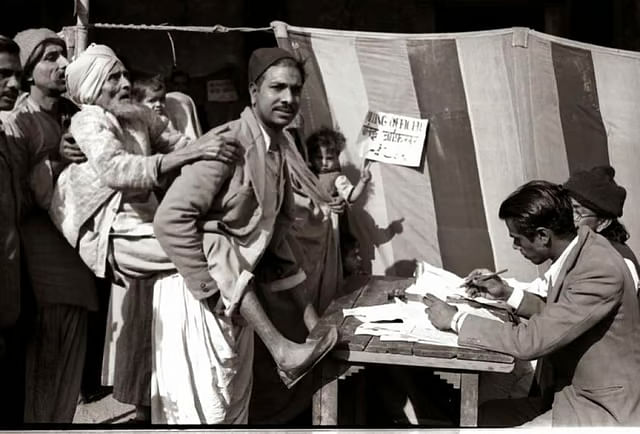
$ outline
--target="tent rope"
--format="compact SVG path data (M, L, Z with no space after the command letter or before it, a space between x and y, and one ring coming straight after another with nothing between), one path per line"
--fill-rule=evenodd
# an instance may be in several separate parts
M177 68L177 58L176 54L175 45L172 37L171 32L167 31L166 33L169 39L171 48L173 64L174 69L175 68Z
M245 32L272 31L272 27L262 27L258 28L248 27L229 27L217 24L213 26L183 26L161 25L148 25L126 24L100 23L93 23L88 25L89 28L108 29L134 30L139 31L177 31L186 32L209 33L225 33L234 31Z

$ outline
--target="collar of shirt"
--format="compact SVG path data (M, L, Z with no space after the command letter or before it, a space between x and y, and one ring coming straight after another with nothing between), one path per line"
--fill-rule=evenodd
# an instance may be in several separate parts
M265 149L267 152L271 150L276 150L275 146L272 146L272 139L271 137L265 129L260 121L258 121L258 124L264 140L265 144Z
M564 250L560 256L553 262L548 270L543 274L543 279L548 286L554 285L559 273L567 259L573 248L577 245L578 239L577 235L569 244Z

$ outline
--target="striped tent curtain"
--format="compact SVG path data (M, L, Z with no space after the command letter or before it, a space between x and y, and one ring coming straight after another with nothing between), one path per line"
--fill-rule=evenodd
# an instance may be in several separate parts
M463 275L474 268L509 269L509 276L530 280L541 272L514 250L504 224L498 217L499 204L518 186L534 178L563 183L573 171L609 163L617 170L616 180L629 191L622 220L631 234L630 247L640 253L640 172L637 168L637 141L640 136L640 53L609 49L555 37L524 28L453 34L390 34L302 28L273 23L279 45L290 50L306 62L307 74L301 111L306 135L323 125L337 128L347 137L347 147L340 160L351 181L356 183L362 156L356 142L367 110L372 110L430 119L421 167L411 168L373 162L373 177L367 198L350 209L352 229L362 244L362 255L371 262L373 274L411 275L415 258Z

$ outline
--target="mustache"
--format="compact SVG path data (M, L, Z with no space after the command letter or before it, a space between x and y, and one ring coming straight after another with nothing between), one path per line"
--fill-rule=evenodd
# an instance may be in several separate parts
M279 104L274 107L274 110L279 110L288 112L293 113L295 113L296 110L295 107L290 104Z

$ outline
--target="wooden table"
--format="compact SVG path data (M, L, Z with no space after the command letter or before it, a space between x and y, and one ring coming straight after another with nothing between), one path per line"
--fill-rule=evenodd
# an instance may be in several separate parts
M509 355L478 349L449 347L417 343L380 341L378 337L353 334L361 322L353 317L344 318L341 311L346 308L376 305L388 303L387 294L394 289L404 289L412 283L412 279L388 277L357 276L347 280L341 297L333 301L326 311L314 333L319 335L331 325L339 325L340 337L339 343L326 359L322 361L316 373L320 377L321 385L313 397L313 425L336 425L338 409L338 378L364 367L368 364L380 364L431 368L438 375L454 386L460 388L460 427L477 426L478 406L478 380L480 372L498 372L507 373L512 371L514 359Z

